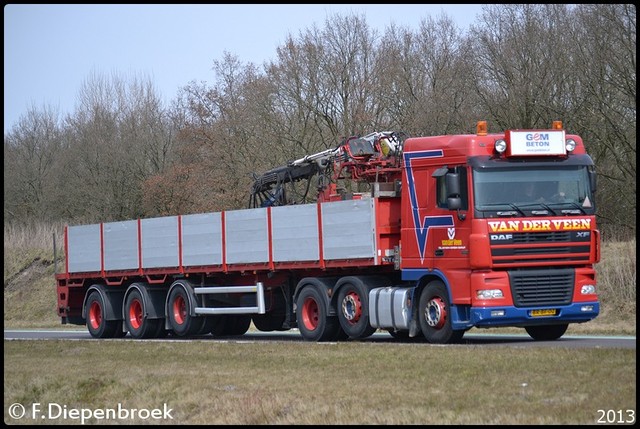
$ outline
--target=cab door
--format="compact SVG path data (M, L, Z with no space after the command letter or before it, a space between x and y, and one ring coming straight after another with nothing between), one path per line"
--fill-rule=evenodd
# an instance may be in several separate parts
M433 217L441 217L442 221L432 229L427 245L427 252L433 255L433 261L434 267L444 270L468 267L469 249L469 239L471 231L471 220L468 216L469 198L468 169L463 165L458 166L445 166L437 169L432 173L432 178L435 182L436 195L434 203L435 207L431 212Z

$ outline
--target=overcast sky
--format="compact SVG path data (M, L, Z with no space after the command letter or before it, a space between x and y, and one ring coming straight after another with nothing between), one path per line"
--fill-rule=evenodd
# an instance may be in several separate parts
M167 104L175 97L179 88L194 80L212 83L214 79L212 69L213 61L222 59L224 52L234 54L243 63L252 62L259 65L276 57L276 48L282 44L288 34L296 36L316 23L322 29L326 19L336 14L353 14L364 15L369 25L383 31L391 23L417 30L422 19L446 14L465 30L481 12L481 4L374 5L360 4L301 4L295 5L273 4L207 4L165 5L89 4L84 5L10 4L4 6L4 128L5 134L31 106L39 110L46 106L59 110L62 116L73 112L79 89L92 73L107 77L115 73L119 76L148 78Z

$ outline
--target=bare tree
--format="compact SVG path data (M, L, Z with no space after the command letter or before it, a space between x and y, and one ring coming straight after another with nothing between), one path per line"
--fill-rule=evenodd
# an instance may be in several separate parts
M214 201L213 207L219 210L246 207L253 172L259 171L265 168L264 160L279 152L273 149L273 141L269 138L264 117L270 115L269 92L268 86L253 64L243 65L236 56L226 53L222 61L214 61L215 83L211 88L204 83L192 82L181 90L178 105L186 109L186 113L176 115L183 158L179 161L184 164L197 153L197 159L193 165L202 172L196 175L203 181L203 193L193 207L210 207L207 201Z
M434 135L466 131L474 119L472 112L474 106L471 76L470 48L451 19L444 14L436 19L429 18L422 21L418 33L393 26L388 28L379 48L380 66L378 72L380 84L378 90L385 102L385 107L390 113L389 122L414 135Z
M62 145L61 138L59 112L51 107L45 107L40 111L33 105L25 115L21 116L18 122L5 137L4 144L4 211L5 221L19 220L24 221L39 219L52 219L50 209L55 205L55 175L56 165L60 158L60 152Z
M571 30L576 68L582 71L579 86L581 90L581 113L577 126L584 134L601 178L598 196L600 217L607 233L613 236L635 234L636 202L636 6L629 4L579 5L576 11L576 24Z
M141 183L150 175L165 167L172 146L172 135L158 97L152 85L135 79L129 81L115 74L110 78L94 73L84 83L80 91L78 105L74 114L68 118L65 132L68 139L70 156L65 171L64 182L67 188L67 201L76 216L85 217L89 219L118 220L143 216Z
M566 32L568 5L538 4L508 4L504 5L488 5L484 7L480 21L471 31L475 40L473 49L475 62L475 85L482 104L500 129L519 128L546 128L560 115L565 114L569 106L563 105L570 90L572 82L566 78L571 54Z
M278 49L278 61L270 64L267 70L268 78L277 88L274 98L281 119L287 121L280 126L287 133L287 138L298 150L298 156L333 147L344 137L371 132L377 126L378 119L382 113L379 107L380 100L374 92L376 78L375 71L378 58L375 48L378 33L368 26L364 17L353 15L344 17L336 15L327 18L323 29L314 26L301 34L297 40L290 35L285 44Z
M482 105L501 129L514 128L545 128L555 119L563 119L566 129L582 135L602 179L598 196L598 215L605 230L611 234L617 227L635 234L636 99L635 82L636 29L635 6L622 4L608 5L548 5L518 4L514 5L493 5L484 7L480 23L471 31L475 35L474 50L477 54L474 80Z

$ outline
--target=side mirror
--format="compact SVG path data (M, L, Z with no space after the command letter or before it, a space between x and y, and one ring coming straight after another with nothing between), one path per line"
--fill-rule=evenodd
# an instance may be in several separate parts
M596 192L597 184L597 176L595 170L591 170L593 169L589 170L589 177L592 194Z
M445 180L447 196L447 200L448 210L457 210L457 215L460 220L464 220L466 216L459 211L462 207L461 188L460 176L458 173L450 172L445 175Z
M449 210L458 210L462 208L462 201L460 197L448 197L447 202Z
M461 192L460 175L456 173L451 172L446 174L445 179L446 183L447 195L448 198L455 197L459 197Z

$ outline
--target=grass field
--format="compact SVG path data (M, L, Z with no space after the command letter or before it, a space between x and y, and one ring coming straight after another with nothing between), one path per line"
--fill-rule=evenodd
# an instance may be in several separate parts
M257 343L101 341L4 341L4 399L6 423L82 423L72 419L32 419L33 403L46 410L52 402L58 408L95 410L122 407L128 409L171 409L171 419L117 419L111 423L210 424L311 424L598 424L599 410L636 410L636 350L611 349L523 348L508 346L475 346L471 345L439 346L424 344L380 344L361 342L333 343ZM16 421L7 414L12 403L24 404L29 413ZM84 423L107 422L93 418Z

